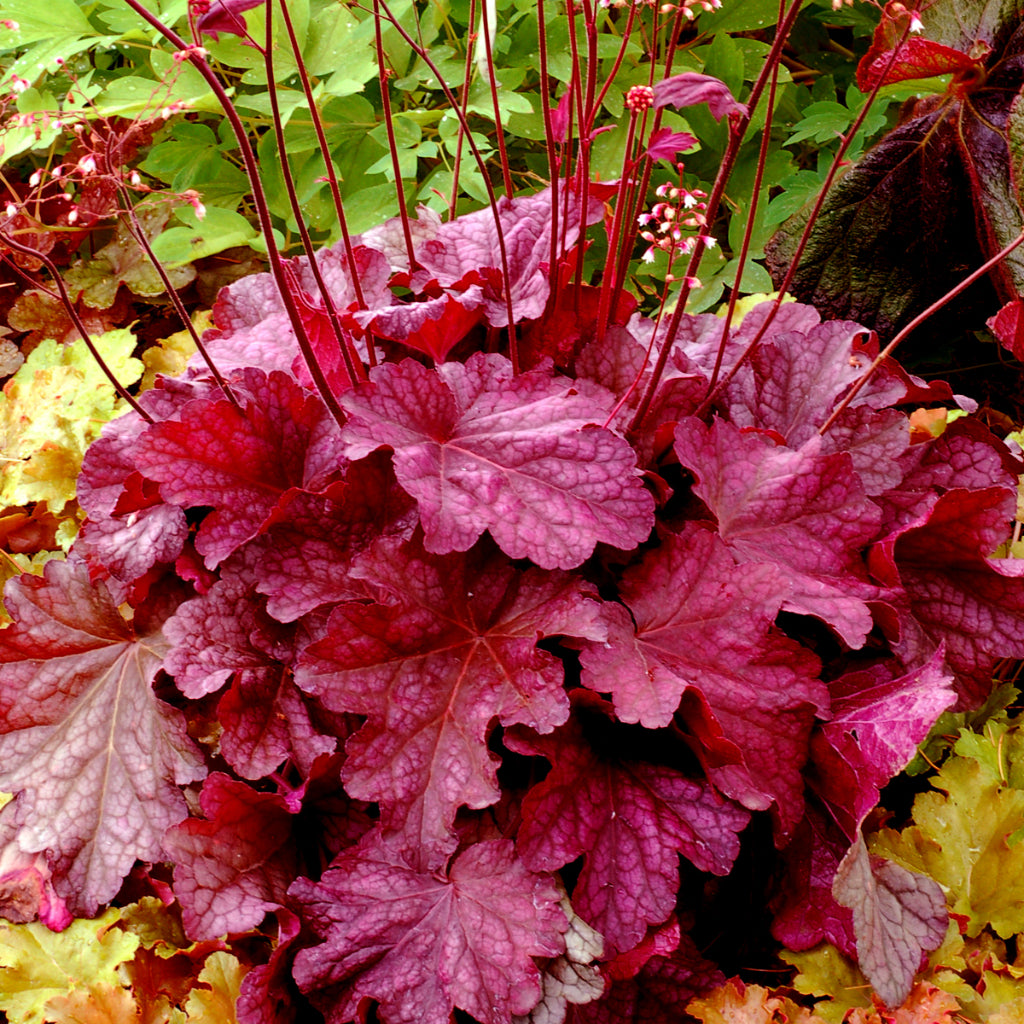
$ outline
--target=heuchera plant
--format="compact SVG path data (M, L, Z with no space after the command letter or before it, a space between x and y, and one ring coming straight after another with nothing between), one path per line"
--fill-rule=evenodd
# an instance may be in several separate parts
M180 378L161 378L87 450L77 492L87 518L68 560L9 582L4 597L13 620L0 649L0 789L15 795L0 813L3 914L61 927L112 902L139 861L153 892L179 905L187 936L198 942L261 928L277 939L269 959L245 975L237 1010L240 1021L293 1021L305 997L328 1019L443 1024L459 1009L480 1022L676 1020L689 999L724 978L699 947L707 876L729 876L746 842L757 856L773 856L747 828L760 815L774 847L773 934L793 951L827 940L856 958L883 1000L897 1006L947 927L945 898L935 881L868 852L860 830L886 782L905 766L941 711L981 703L999 658L1024 656L1024 582L1019 562L990 556L1009 537L1021 464L978 422L960 418L938 436L911 434L908 408L955 397L902 371L864 327L780 298L737 318L684 312L730 166L800 4L785 13L766 71L744 105L712 78L687 72L629 94L636 139L621 183L591 183L584 154L547 187L447 221L423 212L291 261L271 253L272 272L242 279L221 291L202 353ZM734 139L704 218L679 248L691 257L675 307L643 316L620 287L638 181L668 144L650 113L672 103L706 104ZM605 220L614 241L599 287L578 279L588 228ZM198 30L242 33L243 0L204 6ZM205 68L202 52L180 40L184 57Z

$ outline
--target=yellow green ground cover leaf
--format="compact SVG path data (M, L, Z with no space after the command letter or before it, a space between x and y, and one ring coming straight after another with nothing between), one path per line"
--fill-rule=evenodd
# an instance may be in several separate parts
M4 385L0 403L0 508L45 502L56 515L75 495L75 484L85 450L99 435L104 425L126 407L82 340L67 346L48 339L35 348L15 375ZM136 341L130 331L120 328L92 339L121 384L131 385L141 377L144 365L132 356Z

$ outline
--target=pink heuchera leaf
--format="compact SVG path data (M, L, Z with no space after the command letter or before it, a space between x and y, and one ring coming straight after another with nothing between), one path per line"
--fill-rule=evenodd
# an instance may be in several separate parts
M411 348L428 354L437 362L443 361L454 346L464 339L482 318L479 308L484 298L479 286L474 285L462 292L456 301L449 293L435 299L397 304L385 307L383 311L372 310L354 314L355 318L368 326L376 336L400 342Z
M626 762L595 751L585 739L578 721L572 720L549 737L532 737L520 730L506 735L506 744L519 752L540 754L552 762L552 771L524 798L517 846L526 864L535 870L553 871L583 855L586 859L571 897L575 911L604 937L606 955L623 953L640 943L649 926L663 923L675 909L679 886L679 855L684 856L703 871L727 875L739 850L738 834L748 824L749 814L705 785L667 767L641 762ZM575 701L576 708L602 703L596 696L581 692L582 700Z
M556 106L551 112L552 135L555 140L562 143L567 142L570 116L570 106L572 99L572 88L564 91Z
M717 120L734 113L744 115L748 112L746 106L735 99L725 83L714 77L693 72L685 72L662 80L654 85L655 101L655 109L669 105L679 108L706 103L713 117Z
M877 351L877 344L861 344L866 329L857 324L844 321L831 321L810 326L806 331L772 332L771 339L763 341L751 356L749 374L739 374L729 393L729 421L740 427L752 426L776 431L789 447L797 448L811 438L830 415L838 400L851 385L863 376ZM854 400L858 405L870 400L871 395L861 392Z
M220 290L213 311L214 327L203 335L204 344L221 373L256 367L268 373L277 370L289 373L304 386L311 386L311 377L274 278L270 273L249 274ZM348 384L329 315L306 257L301 257L282 264L295 290L300 316L330 383L340 391ZM317 264L344 328L355 327L344 315L357 304L354 286L342 245L317 251ZM358 245L353 249L357 273L366 303L378 311L395 300L387 286L390 270L384 255L372 248ZM189 371L192 376L209 377L209 368L198 354L190 362Z
M881 537L902 532L907 528L923 524L941 495L951 489L981 490L996 485L1014 489L1020 465L1005 463L1009 453L1005 445L972 417L954 420L934 442L913 444L899 460L901 479L877 498L876 503L882 508L883 518L879 533Z
M414 501L396 482L387 453L379 452L348 465L343 484L335 484L322 496L297 492L284 499L265 524L263 536L255 541L246 557L255 572L257 590L267 596L267 611L279 621L290 622L320 606L365 597L364 585L348 572L355 555L380 536L393 535L407 540L418 522Z
M543 568L574 568L588 557L600 541L629 551L647 537L653 524L653 499L642 485L632 448L623 440L593 423L604 414L605 396L539 369L514 377L504 356L477 354L464 364L447 362L433 371L411 361L380 366L371 375L372 382L341 397L350 418L343 431L347 455L354 460L385 445L393 449L395 472L400 484L417 500L429 552L466 551L486 529L511 558L528 558Z
M412 544L383 541L360 564L359 575L386 591L387 604L343 603L332 612L325 638L306 648L296 672L297 683L331 709L369 716L366 725L347 743L346 788L353 797L381 802L384 827L403 832L410 849L430 863L451 851L450 825L460 804L479 809L497 802L496 759L486 747L493 720L506 724L523 723L545 732L564 722L568 713L561 662L535 645L544 636L604 637L591 587L576 577L534 569L520 572L487 544L464 556L433 557Z
M501 253L494 212L488 207L442 223L436 214L427 214L412 222L415 258L421 269L412 274L411 285L419 293L430 288L461 290L473 285L483 285L483 311L486 321L493 327L508 326L508 310L504 293ZM507 256L513 318L516 324L542 316L550 293L548 266L551 257L552 195L549 188L532 195L498 199L497 211ZM561 247L556 255L561 256L578 240L581 219L588 226L602 220L605 206L592 186L584 218L578 194L563 187L559 194L559 203L566 203L560 221ZM399 224L397 219L362 237L366 244L379 244L394 265L409 271L406 248L391 241Z
M857 85L861 92L868 93L878 86L906 80L930 77L948 73L969 73L979 71L985 62L951 47L909 34L916 12L912 13L903 3L891 0L885 6L881 20L875 29L871 47L858 64L857 73Z
M698 699L686 705L687 718L702 747L710 778L720 789L754 811L775 805L782 834L788 833L803 813L803 768L815 708L827 708L827 690L817 678L818 660L771 626L787 590L779 570L767 563L737 566L717 535L690 522L679 535L665 535L660 546L624 574L619 593L629 610L609 604L604 607L609 624L608 643L586 643L582 650L583 683L594 690L611 693L619 720L656 728L668 725L688 690Z
M103 584L92 582L83 564L48 562L44 577L23 576L10 582L4 595L14 623L5 630L0 660L0 790L18 794L5 812L17 827L16 842L25 853L49 852L56 889L76 915L89 916L114 896L135 860L162 860L164 830L186 817L187 809L179 786L204 778L203 760L187 734L181 713L156 698L151 685L166 645L157 627L139 610L133 627L122 618Z
M998 313L986 321L986 325L1009 352L1018 360L1024 359L1024 300L1017 298L1006 304L1000 309Z
M200 37L204 34L209 35L217 42L221 32L240 36L244 38L247 34L245 23L239 16L242 12L261 6L264 0L213 0L209 10L199 18L196 24L196 31Z
M126 583L134 582L159 564L172 564L181 552L188 537L189 529L183 510L179 507L162 503L156 503L133 511L125 515L86 521L76 540L75 552L95 566L101 566L116 580ZM142 478L136 473L131 475L141 484Z
M861 647L873 624L866 601L877 596L877 589L869 582L861 551L876 537L881 513L867 497L846 454L821 455L817 437L798 450L778 446L759 433L746 433L719 419L709 429L691 416L676 427L676 451L682 464L696 474L695 492L717 518L719 534L741 562L770 562L780 566L792 588L783 606L786 610L816 616L832 626L850 647Z
M832 894L832 886L838 866L850 848L850 838L839 829L832 816L811 794L807 800L805 816L794 831L791 841L781 854L785 868L781 890L773 900L774 919L772 925L772 935L787 948L794 951L810 949L823 941L829 941L845 955L854 958L856 954L852 915L849 909L837 903Z
M268 963L255 965L244 977L235 1009L239 1024L292 1024L297 1018L297 1009L294 1002L291 972L291 947L299 935L301 924L298 917L289 910L280 909L275 912L278 923L278 937Z
M988 558L998 545L1008 539L1016 496L1006 487L990 487L979 491L950 490L937 499L925 522L879 544L872 550L872 564L878 577L903 584L910 606L901 610L902 635L896 649L905 662L930 657L935 647L944 642L947 662L955 674L960 707L976 707L991 690L992 669L1000 657L1024 657L1024 571L1019 560Z
M229 679L233 682L216 709L223 729L221 751L228 763L244 778L257 779L268 775L289 758L303 771L308 771L317 755L334 752L335 738L320 734L312 722L307 698L296 688L291 672L296 629L282 626L266 616L249 576L225 574L206 594L183 603L165 624L164 632L172 646L163 663L183 693L195 699L220 689Z
M206 820L190 818L168 830L164 842L168 855L174 862L174 891L182 910L182 920L187 935L194 940L211 939L256 928L267 913L278 908L285 902L287 888L297 875L298 857L292 838L292 815L279 795L259 792L221 773L212 773L205 782L200 797L200 808Z
M679 153L689 149L696 145L698 140L688 132L676 132L667 127L661 127L649 137L646 154L651 160L661 160L674 161Z
M686 1019L685 1007L695 997L723 983L726 979L716 965L704 957L689 934L680 934L677 924L670 949L662 949L646 940L642 947L649 946L639 961L632 953L623 954L604 966L612 985L601 1000L571 1009L566 1024L623 1024L628 1021L643 1024L675 1024Z
M814 769L811 781L820 797L828 802L839 825L851 835L858 831L867 813L878 804L881 789L909 763L940 713L955 703L954 679L945 667L941 648L928 662L917 669L894 678L891 665L880 664L866 670L849 673L829 683L832 717L815 731L811 747Z
M303 920L324 940L322 945L297 954L295 980L325 1014L329 1024L351 1021L362 999L376 999L383 1024L447 1024L456 1006L483 1024L511 1024L511 1016L528 1013L541 996L539 971L532 957L560 954L567 921L559 906L559 894L547 876L530 873L516 857L511 843L500 840L478 843L461 852L446 870L423 872L412 868L374 831L354 849L342 853L317 884L300 878L288 892L301 905Z
M869 855L860 833L838 869L833 887L834 898L853 911L859 965L881 999L891 1008L902 1004L909 993L924 954L938 947L946 934L948 919L945 897L939 885L927 876L910 871L891 861Z
M256 534L285 493L294 488L316 492L326 487L342 462L337 426L320 398L307 392L285 374L248 370L243 377L251 398L243 398L241 411L226 400L199 400L184 407L176 419L152 425L138 441L135 461L143 474L159 483L163 498L183 507L214 506L214 510L204 519L195 544L211 569Z
M25 923L38 919L53 931L63 931L74 919L64 901L55 892L52 882L52 873L44 853L27 854L23 852L14 840L0 846L0 917L15 923Z

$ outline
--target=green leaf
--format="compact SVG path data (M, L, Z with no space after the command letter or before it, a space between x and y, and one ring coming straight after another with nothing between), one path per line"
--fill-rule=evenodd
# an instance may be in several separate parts
M151 244L157 258L167 267L186 264L237 246L250 245L260 238L260 233L238 212L217 207L207 207L205 217L200 221L195 210L189 204L175 209L175 215L185 226L169 228L161 233Z
M4 49L20 48L37 41L93 35L95 31L79 5L72 0L5 0L3 7L3 17L17 23L18 29L13 32L5 30L0 42Z
M779 15L779 3L775 0L742 0L742 2L725 3L718 11L701 13L697 25L700 34L720 36L729 33L760 30L777 24Z
M120 916L120 910L112 908L95 920L76 919L67 930L56 934L40 923L12 925L0 921L0 1006L13 1024L39 1024L52 1019L46 1008L49 1000L80 991L105 986L122 987L117 971L119 965L132 959L139 944L139 937L114 927Z
M82 340L66 346L48 339L35 348L5 388L0 399L0 449L5 455L0 467L0 506L24 505L44 500L55 514L75 495L75 483L86 448L97 438L104 424L122 411L123 404ZM136 340L128 330L114 330L95 338L93 342L120 382L128 387L141 377L143 364L132 356Z
M873 838L870 852L893 859L911 869L927 874L945 889L952 913L967 919L967 936L976 936L987 926L1005 938L1024 930L1024 844L1010 845L1008 840L1024 819L1024 790L1007 787L993 776L991 759L986 764L974 757L953 756L945 764L933 781L936 790L919 795L913 805L913 824L901 833L885 829Z

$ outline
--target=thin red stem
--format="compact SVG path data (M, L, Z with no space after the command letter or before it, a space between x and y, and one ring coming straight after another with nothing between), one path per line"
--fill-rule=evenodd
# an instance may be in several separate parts
M878 368L893 352L903 340L919 326L974 283L990 271L1024 242L1024 231L1014 240L916 317L900 331L876 357L862 376L854 384L818 431L822 435L826 433L865 385Z

